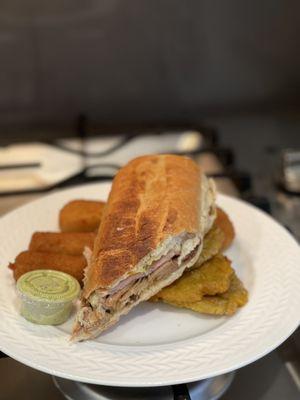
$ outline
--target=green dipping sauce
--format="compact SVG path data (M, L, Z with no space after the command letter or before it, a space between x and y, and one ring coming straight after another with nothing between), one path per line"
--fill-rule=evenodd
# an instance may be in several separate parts
M66 321L71 313L72 303L78 296L80 291L80 286L77 280L68 274L59 271L51 270L35 270L24 274L17 280L17 290L22 302L21 307L21 315L31 322L39 324L50 325L57 325Z

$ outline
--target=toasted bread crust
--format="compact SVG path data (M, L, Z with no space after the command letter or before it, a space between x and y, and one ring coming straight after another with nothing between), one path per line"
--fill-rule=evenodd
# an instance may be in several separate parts
M183 232L194 233L199 233L201 190L201 174L199 168L191 159L173 155L154 155L140 157L132 161L119 171L114 180L95 243L91 261L86 273L83 297L87 298L95 290L101 288L109 288L123 276L133 270L139 261L169 236L176 236Z

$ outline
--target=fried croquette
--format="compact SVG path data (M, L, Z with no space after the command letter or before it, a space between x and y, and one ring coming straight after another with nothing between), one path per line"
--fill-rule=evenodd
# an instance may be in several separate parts
M91 232L35 232L32 236L31 241L29 247L29 251L52 253L57 253L71 255L82 255L85 247L93 248L95 237L95 233Z
M59 214L59 224L61 231L66 232L95 232L98 228L100 223L104 208L105 202L100 201L82 200L75 200L66 204L61 210Z
M27 272L38 269L51 269L61 271L67 273L71 275L75 278L82 284L83 277L84 273L84 269L86 266L86 260L84 256L78 256L62 254L48 253L37 252L29 251L24 251L17 256L15 262L10 264L9 266L13 271L14 277L16 281L22 275Z

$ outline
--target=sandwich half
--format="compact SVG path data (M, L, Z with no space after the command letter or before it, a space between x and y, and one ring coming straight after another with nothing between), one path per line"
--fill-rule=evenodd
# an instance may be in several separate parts
M209 231L216 217L215 192L213 181L207 178L190 158L172 155L152 155L136 158L120 170L114 179L109 197L96 238L93 251L88 258L88 265L85 271L84 286L82 293L80 308L77 314L71 340L78 341L94 338L118 321L121 315L126 314L139 303L148 299L180 277L186 268L191 267L199 257L202 249L204 235Z

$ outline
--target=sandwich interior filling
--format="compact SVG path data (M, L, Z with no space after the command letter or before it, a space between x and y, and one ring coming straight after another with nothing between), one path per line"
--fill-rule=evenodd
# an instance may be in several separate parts
M120 281L117 285L106 291L99 289L95 290L87 299L82 299L83 306L79 312L77 319L81 326L89 331L99 326L105 326L111 319L113 315L127 309L129 310L134 304L139 302L140 298L147 288L154 286L158 282L164 280L180 268L191 261L196 255L199 250L201 243L196 242L191 250L187 254L183 254L182 250L187 242L194 238L194 235L188 233L180 237L180 245L176 246L164 255L150 264L144 272L138 272L131 275Z

